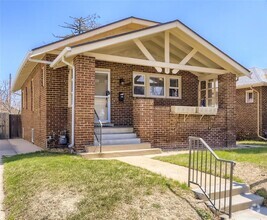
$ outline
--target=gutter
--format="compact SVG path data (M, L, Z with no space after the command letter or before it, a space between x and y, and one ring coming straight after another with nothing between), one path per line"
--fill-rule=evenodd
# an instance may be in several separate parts
M257 93L257 136L262 139L266 141L267 141L267 138L262 137L260 134L260 95L258 91L251 86L250 85L251 90L252 90Z

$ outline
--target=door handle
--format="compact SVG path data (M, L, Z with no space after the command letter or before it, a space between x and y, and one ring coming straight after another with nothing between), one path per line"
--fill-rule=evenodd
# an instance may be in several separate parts
M107 90L106 92L106 96L109 96L110 95L110 91Z

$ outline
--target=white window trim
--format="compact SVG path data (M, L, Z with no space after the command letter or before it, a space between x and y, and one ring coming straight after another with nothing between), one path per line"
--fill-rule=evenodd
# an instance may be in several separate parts
M249 104L250 103L254 103L254 94L253 90L246 90L245 102ZM252 93L252 99L250 102L249 97L249 93Z
M182 95L181 93L182 89L181 90L182 86L181 79L180 75L179 78L176 77L178 76L174 76L170 75L168 78L167 85L167 98L174 99L181 99ZM179 94L179 96L177 97L170 96L170 89L176 89L178 88ZM178 86L179 87L172 87L170 85L170 79L178 79Z
M216 95L217 93L216 94L216 89L218 89L218 87L214 86L213 91L215 95L215 98L208 98L208 93L209 89L208 88L208 84L209 80L213 80L213 83L215 83L215 80L218 81L218 77L210 76L212 77L202 77L204 78L199 77L198 94L198 106L201 107L201 91L205 90L206 92L206 106L204 107L211 107L213 106L208 106L208 100L211 99L215 102L215 106L213 107L218 107L218 95ZM206 87L205 89L201 89L201 82L204 81L206 82Z
M132 91L133 97L139 97L158 98L179 99L182 99L182 78L181 76L169 75L157 74L142 72L133 72L133 76ZM151 77L164 78L164 96L160 96L150 95L150 87L149 78ZM179 85L178 84L179 96L177 97L173 97L169 96L169 89L172 88L178 88L176 87L170 87L170 79L178 79ZM134 78L136 75L140 75L144 76L145 81L144 85L136 84L134 84ZM144 95L140 95L134 94L134 86L144 86L145 90L145 91Z
M146 92L147 83L146 74L142 73L138 73L134 72L133 75L133 86L132 90L134 98L135 97L146 97L146 93L147 91ZM134 87L137 86L144 87L144 95L138 94L134 94ZM139 84L135 84L134 81L135 76L143 76L144 78L144 85Z
M147 82L148 86L145 87L149 88L147 90L147 97L156 98L167 98L166 93L167 95L166 90L166 78L164 76L151 74L150 76L150 74L146 77L148 78ZM151 95L150 92L150 79L151 77L158 78L163 78L164 80L164 95L160 96L156 95Z

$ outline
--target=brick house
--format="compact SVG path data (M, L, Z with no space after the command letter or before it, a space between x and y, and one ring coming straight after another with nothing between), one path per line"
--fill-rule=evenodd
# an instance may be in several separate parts
M267 137L267 69L253 68L250 69L251 73L251 78L245 77L240 77L237 83L237 93L236 91L237 99L237 103L236 107L237 113L237 139L241 140L258 139L263 139Z
M170 148L186 147L189 135L200 136L213 146L220 146L229 147L235 145L236 137L235 111L236 97L236 78L249 75L249 71L178 20L162 23L130 17L75 36L33 49L27 54L18 71L16 79L13 85L13 91L22 90L22 117L23 137L42 147L46 147L46 137L53 131L68 130L70 135L70 146L82 150L88 145L95 145L95 123L98 116L104 125L114 128L122 127L130 129L138 142L149 142L153 147ZM112 142L127 144L127 140L131 142L128 134L121 134L121 139ZM123 135L129 139L122 140Z

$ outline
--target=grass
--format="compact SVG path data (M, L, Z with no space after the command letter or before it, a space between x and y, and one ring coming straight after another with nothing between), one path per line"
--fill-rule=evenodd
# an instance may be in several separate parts
M267 142L266 141L262 141L248 140L244 140L242 141L237 141L237 144L244 145L253 145L266 146L267 148Z
M135 210L129 209L123 212L123 204L131 204L137 198L142 198L156 193L164 196L170 194L170 191L175 191L179 195L185 193L190 194L186 185L165 178L161 176L139 168L114 160L85 160L78 156L55 153L41 152L4 158L4 187L6 195L4 203L6 211L7 219L117 219L116 212L119 210L129 217L133 213L131 219L137 219ZM157 198L150 206L155 209L160 209L161 205L157 204ZM196 213L200 214L206 211L195 209Z
M221 158L238 162L246 162L251 163L265 167L267 167L267 159L266 161L267 155L267 147L261 147L257 148L247 148L243 149L223 150L215 150L215 153ZM179 154L177 155L165 156L159 157L155 157L155 159L183 166L188 167L189 154Z
M267 147L261 147L257 148L247 148L243 149L225 150L215 150L215 153L221 158L229 160L232 160L236 162L245 162L255 164L260 166L264 168L267 168ZM177 155L166 156L158 157L153 158L155 159L186 167L188 167L189 155L187 154L179 154ZM240 178L234 175L234 180L238 182L242 182L244 181ZM214 169L213 166L211 171L214 175ZM209 154L208 153L208 157L207 161L209 162ZM209 163L207 167L209 168Z

